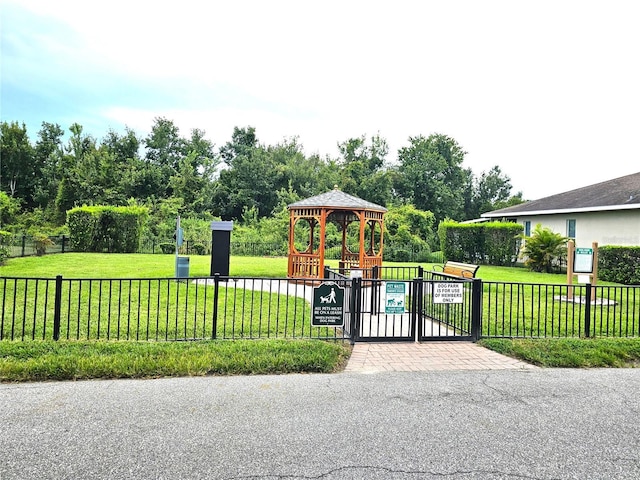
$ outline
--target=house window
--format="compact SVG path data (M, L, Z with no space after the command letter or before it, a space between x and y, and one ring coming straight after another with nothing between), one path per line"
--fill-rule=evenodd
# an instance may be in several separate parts
M570 238L571 239L575 239L576 233L576 220L574 219L568 219L567 222L567 232L566 236Z
M531 222L529 221L525 221L523 222L524 228L524 236L527 237L531 236Z

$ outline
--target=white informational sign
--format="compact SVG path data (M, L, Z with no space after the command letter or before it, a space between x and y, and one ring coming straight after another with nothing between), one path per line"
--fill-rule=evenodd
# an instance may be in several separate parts
M593 248L576 248L574 255L574 273L593 273Z
M433 287L433 302L440 304L448 304L455 303L453 304L463 303L464 293L464 286L462 282L434 282Z

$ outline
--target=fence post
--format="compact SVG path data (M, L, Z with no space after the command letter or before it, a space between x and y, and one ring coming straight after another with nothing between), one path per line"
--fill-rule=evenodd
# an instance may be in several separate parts
M585 294L585 331L584 333L586 338L590 337L591 323L591 312L592 290L592 286L589 282L585 286L586 291Z
M424 282L422 276L413 279L413 285L414 293L412 301L412 317L413 323L411 327L411 335L415 341L419 341L423 336L422 307L424 300ZM416 335L416 323L417 325L417 338Z
M381 282L377 280L381 277L380 267L376 265L372 266L371 285L371 301L370 310L371 314L378 314L377 305L378 307L379 290L381 287Z
M483 308L482 301L482 280L478 278L473 278L472 283L471 326L471 335L474 342L478 341L481 337L482 308Z
M26 240L26 235L22 235L21 250L21 257L23 257L25 256Z
M351 278L351 293L349 302L350 316L350 344L353 346L358 335L359 325L358 317L360 313L359 310L359 299L361 291L361 277Z
M53 339L55 342L59 340L61 320L61 314L62 292L62 275L57 275L55 281L54 313L53 332Z
M218 306L219 290L220 274L215 272L214 277L214 291L213 310L212 333L212 339L216 339L217 333L217 326Z
M65 253L65 247L66 239L66 235L62 235L61 244L61 253Z

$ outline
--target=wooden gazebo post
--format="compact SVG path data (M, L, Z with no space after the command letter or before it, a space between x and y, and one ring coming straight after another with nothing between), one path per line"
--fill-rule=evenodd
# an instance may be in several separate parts
M327 222L336 222L342 227L342 242L340 266L346 269L360 268L366 271L382 264L384 220L386 208L342 192L336 188L332 191L294 203L288 206L290 213L288 262L288 277L293 278L323 278L326 248L325 242ZM306 221L309 225L309 237L306 250L298 251L296 247L295 226L300 221ZM359 221L359 249L357 254L351 253L348 247L347 227L354 221ZM380 229L379 249L375 249L375 231L377 225ZM314 245L314 232L319 225L319 245ZM367 241L367 225L371 228L368 248L364 248Z

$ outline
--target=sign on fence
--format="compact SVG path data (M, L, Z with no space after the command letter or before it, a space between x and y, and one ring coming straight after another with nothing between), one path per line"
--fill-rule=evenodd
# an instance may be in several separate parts
M433 302L436 303L446 304L457 303L463 303L463 291L464 285L460 282L434 282L433 287Z
M405 303L406 287L404 282L387 282L385 289L386 296L385 307L385 314L403 314L405 311Z
M313 289L312 318L312 326L323 327L321 326L336 327L342 327L344 323L344 289L333 282L324 282Z

